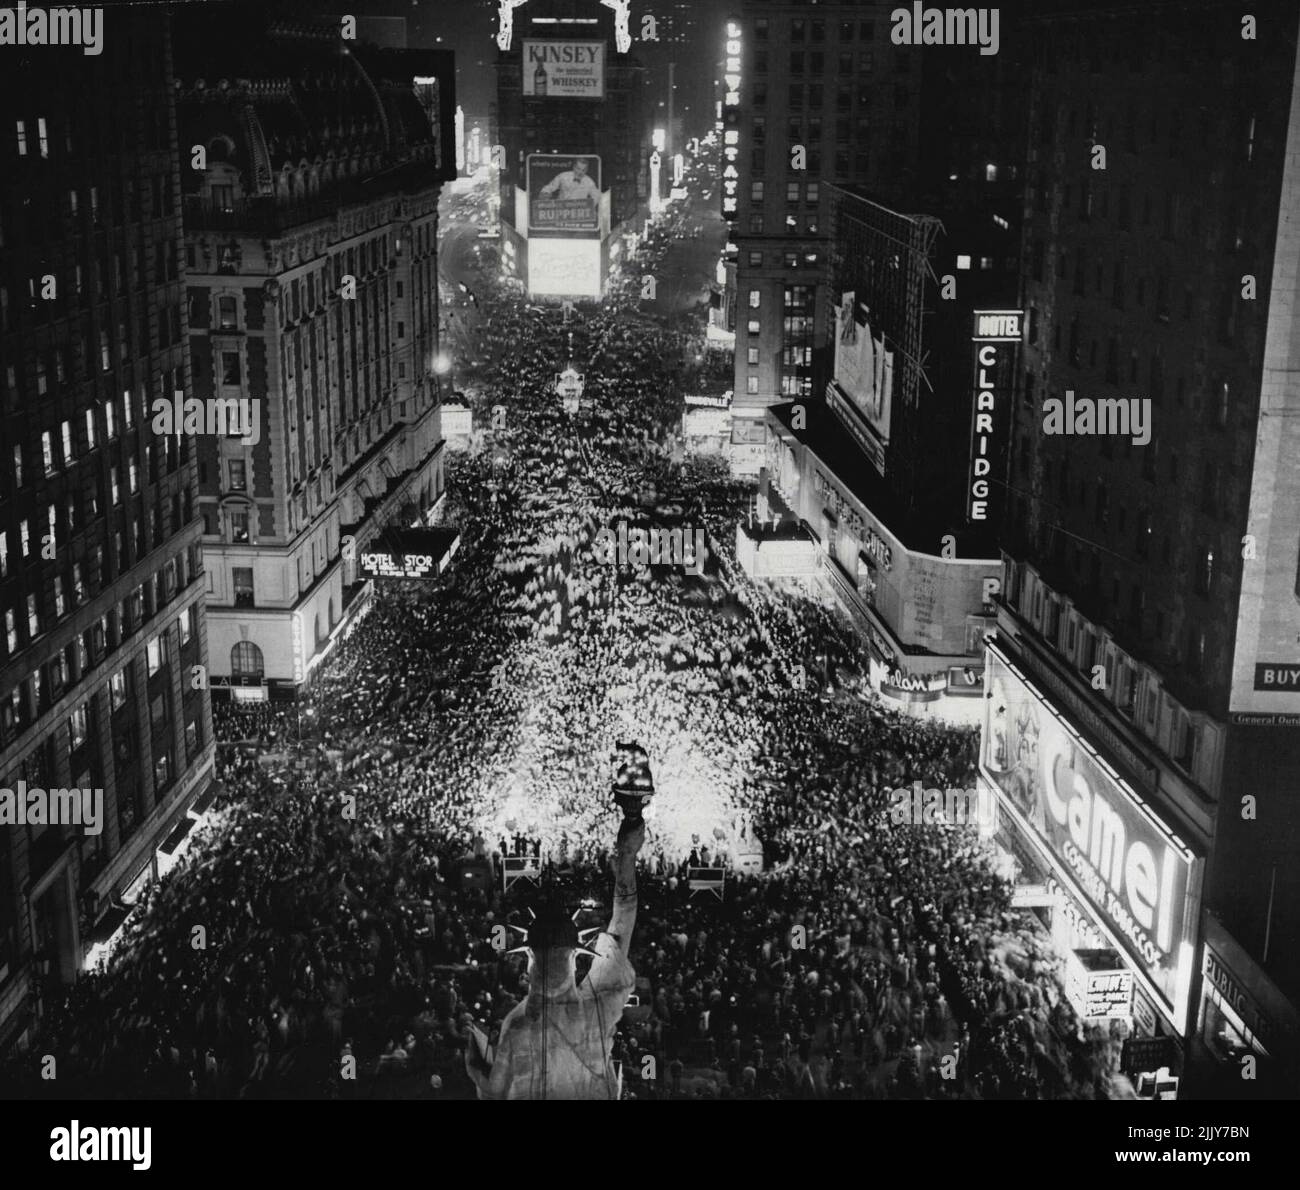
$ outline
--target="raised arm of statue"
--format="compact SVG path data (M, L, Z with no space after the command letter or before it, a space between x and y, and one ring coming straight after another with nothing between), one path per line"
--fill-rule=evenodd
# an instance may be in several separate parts
M637 905L636 858L645 838L644 822L625 820L620 827L612 864L615 878L614 905L608 931L615 939L624 956L630 953L631 940L636 918Z

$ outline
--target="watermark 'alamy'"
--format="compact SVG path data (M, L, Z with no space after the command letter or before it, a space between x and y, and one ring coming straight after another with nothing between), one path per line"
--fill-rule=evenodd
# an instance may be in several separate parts
M903 8L893 10L889 16L892 23L891 40L894 45L980 45L980 56L996 56L999 46L999 8L982 8L950 9L926 8L917 0L910 11Z
M74 1118L69 1127L55 1127L51 1132L50 1157L52 1161L131 1161L133 1169L142 1171L151 1169L151 1126L116 1127L84 1125Z
M96 8L57 7L48 9L28 7L25 2L13 7L0 8L0 46L82 46L84 56L99 56L103 50L103 9Z
M28 787L25 780L19 779L17 790L0 787L0 825L64 825L83 826L87 835L96 836L102 832L104 792L102 788L54 788L47 790L37 787Z
M673 529L630 527L626 521L619 521L616 532L605 526L596 535L594 541L597 558L605 564L629 565L638 570L643 570L650 566L681 566L686 573L696 576L703 574L706 555L705 530L678 527Z
M260 399L230 398L185 398L183 392L178 390L173 399L158 398L153 401L151 426L156 435L188 434L240 437L245 445L256 445L260 440Z
M1050 398L1044 401L1043 433L1049 435L1063 434L1074 435L1132 435L1132 445L1146 445L1151 439L1151 398L1107 399L1075 399L1074 390L1066 390L1064 401L1058 398Z
M890 806L887 813L892 825L913 825L918 826L945 825L993 827L996 823L996 810L991 798L982 798L977 789L948 788L945 792L935 788L923 790L921 781L914 781L911 789L900 787L889 792Z

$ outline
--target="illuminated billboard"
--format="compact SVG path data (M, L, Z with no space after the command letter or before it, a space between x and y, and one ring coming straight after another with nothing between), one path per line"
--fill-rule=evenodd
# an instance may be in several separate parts
M531 296L600 297L602 293L601 244L599 240L530 239L528 249L528 288Z
M1051 706L1046 699L990 644L986 664L986 715L981 742L980 772L997 788L1000 806L1051 858L1061 877L1093 911L1147 982L1173 1025L1182 1031L1191 974L1200 861L1086 741Z
M528 206L528 234L573 237L600 237L601 158L593 155L530 154L526 159Z
M834 380L839 389L865 418L879 441L877 451L889 443L894 369L894 352L886 347L883 334L874 334L868 316L856 301L856 293L850 291L845 293L837 310L837 329L834 360Z
M543 97L601 99L605 98L604 79L604 61L605 43L598 41L544 41L525 39L522 43L523 50L522 71L523 96L533 98Z
M358 553L359 572L364 579L390 579L417 580L436 576L444 569L460 543L457 531L445 529L408 530L387 530Z

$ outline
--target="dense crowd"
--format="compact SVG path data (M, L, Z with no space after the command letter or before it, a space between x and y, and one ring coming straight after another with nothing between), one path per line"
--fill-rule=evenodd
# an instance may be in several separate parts
M463 533L455 562L436 580L378 591L316 676L300 706L216 707L221 794L177 869L146 891L108 962L48 1007L41 1050L59 1057L58 1081L42 1084L29 1057L4 1075L37 1094L212 1096L470 1096L461 1057L472 1027L492 1028L527 992L522 958L504 956L493 940L534 889L526 880L502 892L502 861L510 853L538 858L546 885L600 924L609 904L608 857L619 819L608 790L614 742L634 738L648 751L655 779L632 952L640 1002L627 1010L616 1044L627 1094L637 1097L1050 1097L1106 1093L1109 1039L1079 1032L1036 934L1019 923L978 837L964 828L892 826L885 813L890 788L973 784L973 734L900 717L873 701L863 679L861 645L812 589L753 584L737 566L731 540L753 497L716 461L681 458L672 439L684 392L699 381L698 324L682 330L637 312L632 280L660 260L685 215L669 215L644 242L606 305L534 311L486 279L479 288L484 356L476 418L504 403L508 416L451 459L445 519ZM702 572L610 565L594 552L595 533L621 519L704 528L709 552ZM552 389L569 353L586 377L590 408L566 415ZM685 866L715 862L730 868L721 898L689 890ZM303 769L265 758L309 757Z

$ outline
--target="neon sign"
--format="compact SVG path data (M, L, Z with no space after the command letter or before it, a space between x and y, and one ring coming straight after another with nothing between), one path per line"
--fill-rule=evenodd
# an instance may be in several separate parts
M723 131L722 211L723 218L733 222L738 216L740 140L739 118L742 49L741 26L738 18L727 21L726 31L724 80L726 84L726 90L721 104Z

